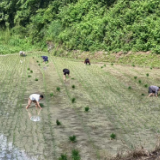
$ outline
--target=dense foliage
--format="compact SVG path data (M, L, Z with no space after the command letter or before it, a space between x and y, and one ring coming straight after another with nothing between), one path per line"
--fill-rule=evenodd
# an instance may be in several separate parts
M0 28L9 29L12 35L19 34L23 37L28 37L33 45L40 42L45 46L47 40L63 45L65 49L69 49L92 50L98 50L115 51L117 52L122 50L125 51L148 51L150 50L157 53L160 53L160 11L160 1L158 0L109 0L39 0L1 0L0 5Z

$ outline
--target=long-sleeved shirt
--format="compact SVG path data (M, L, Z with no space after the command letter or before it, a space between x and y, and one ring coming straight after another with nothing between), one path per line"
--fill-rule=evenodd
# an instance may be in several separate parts
M159 87L155 86L151 85L153 86L150 86L151 90L156 92L154 93L157 94L159 90Z
M40 56L42 57L44 61L48 61L48 57L46 56Z

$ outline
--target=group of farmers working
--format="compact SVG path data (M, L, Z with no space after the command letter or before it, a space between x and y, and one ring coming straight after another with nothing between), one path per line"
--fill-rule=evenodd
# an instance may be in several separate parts
M39 103L40 100L44 98L44 96L39 94L32 94L31 96L30 94L28 101L28 105L26 107L27 110L30 106L32 102L35 103L36 108L38 108L38 106L41 110L42 108ZM152 85L148 88L148 93L149 93L148 97L154 96L158 97L158 91L160 91L160 87L159 87ZM70 70L65 68L64 70L63 68L63 77L64 81L66 80L66 76L67 74L70 78ZM43 60L43 62L48 62L48 57L46 56L41 56ZM87 57L84 62L84 64L87 64L85 65L89 64L89 65L91 64L89 59Z
M33 94L29 96L28 101L28 105L26 107L27 110L30 106L32 102L35 103L36 108L38 108L38 106L41 110L42 108L39 103L39 101L43 99L45 97L43 95L39 94ZM70 70L65 68L64 70L63 68L63 76L64 82L66 80L66 76L67 74L70 78ZM46 56L41 56L43 60L43 62L48 62L48 57ZM89 59L87 57L84 62L84 64L87 64L85 65L89 64L90 65L91 64Z

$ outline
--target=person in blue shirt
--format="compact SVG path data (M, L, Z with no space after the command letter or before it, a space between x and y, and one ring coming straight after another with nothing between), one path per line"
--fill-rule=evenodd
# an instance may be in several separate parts
M40 56L43 58L43 62L48 62L48 57L46 56Z

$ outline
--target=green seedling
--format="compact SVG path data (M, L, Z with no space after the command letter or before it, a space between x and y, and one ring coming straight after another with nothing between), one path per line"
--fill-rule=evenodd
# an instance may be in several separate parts
M149 73L147 73L146 76L149 77Z
M61 125L61 122L58 120L56 120L56 122L57 126Z
M30 68L27 69L30 70Z
M147 88L148 86L148 84L145 84L144 87Z
M72 98L72 103L75 103L76 99L77 98Z
M43 103L39 103L42 108L44 107L44 104Z
M31 71L30 69L30 73L33 73L32 69Z
M134 66L136 65L132 64L133 67L136 67Z
M75 85L72 85L72 89L75 89Z
M74 80L74 78L70 78L73 80Z
M72 160L80 160L81 158L79 154L79 151L74 149L73 151L72 149Z
M116 134L112 133L110 136L111 139L116 139Z
M152 70L152 67L149 68Z
M59 93L60 91L60 87L57 87L56 89Z
M104 67L106 67L106 64L104 64Z
M130 86L127 88L130 90L133 88Z
M146 94L142 93L141 96L144 96Z
M28 78L32 77L30 76L32 75L28 75Z
M61 157L57 160L68 160L67 157L67 155L63 154L61 154Z
M38 64L39 66L41 65L39 64Z
M142 83L141 80L137 81L141 84Z
M55 95L52 93L50 93L50 97L53 97Z
M39 62L38 60L37 63Z
M35 81L38 81L38 78L35 78Z
M103 66L100 67L103 68Z
M76 142L76 136L74 135L72 136L70 136L69 139L71 142Z
M85 112L88 112L89 111L89 107L87 107L89 106L85 107Z
M134 79L137 79L137 76L134 76Z
M111 66L113 66L113 63L111 63Z

